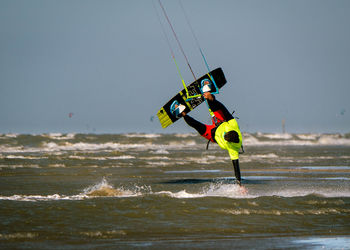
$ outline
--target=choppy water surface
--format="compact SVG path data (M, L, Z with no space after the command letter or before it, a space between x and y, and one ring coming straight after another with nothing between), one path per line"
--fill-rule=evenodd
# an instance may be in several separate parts
M243 194L235 183L233 169L227 153L214 144L206 151L206 141L194 134L131 134L109 135L81 134L53 134L31 135L7 134L0 135L0 248L50 248L69 249L102 248L239 248L311 248L350 249L350 135L330 134L244 134L245 154L241 155L240 161L243 183L249 193Z

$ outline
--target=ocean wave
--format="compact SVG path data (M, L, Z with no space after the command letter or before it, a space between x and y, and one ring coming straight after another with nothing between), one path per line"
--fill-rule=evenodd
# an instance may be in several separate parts
M285 133L281 133L283 134L277 133L273 134L269 133L266 134L258 132L257 135L258 137L270 139L277 140L275 139L289 140L293 138L293 135L291 134Z
M350 138L347 137L347 135L335 134L265 134L261 133L253 134L243 133L243 141L244 145L253 146L326 146L330 145L335 146L350 146Z
M45 156L37 157L30 156L16 155L0 155L0 159L15 159L30 160L46 159L49 158Z
M198 135L194 133L186 133L184 134L174 134L175 137L180 138L196 137L198 136Z
M63 134L61 133L50 133L48 134L43 134L42 136L52 139L57 140L71 140L75 138L76 134L74 133Z
M0 169L10 169L25 168L40 168L40 166L36 164L18 165L2 165L4 164L0 165Z
M203 190L197 193L190 193L185 190L179 191L180 192L163 191L157 192L153 194L167 196L174 198L183 199L193 198L214 197L238 198L251 198L246 193L242 191L242 189L239 185L233 184L211 184L207 187L204 187Z
M162 167L176 165L183 165L186 163L180 162L176 162L176 163L169 161L151 161L146 163L148 164L144 166L142 166L146 168L151 166L152 167Z
M71 159L86 160L98 160L102 161L109 160L124 160L135 159L135 157L130 155L112 156L101 157L93 156L83 156L75 155L71 155L67 157Z
M292 197L303 197L313 195L311 196L316 196L329 198L346 197L350 197L350 195L349 191L344 189L344 190L339 189L335 190L330 188L316 188L314 189L310 188L307 188L303 189L288 189L269 192L268 191L265 195L257 193L256 195L261 196L276 196L289 198Z
M167 190L153 192L150 186L140 186L135 185L131 188L120 187L116 188L104 179L102 181L84 189L80 194L74 195L62 195L58 194L46 195L22 195L0 196L0 200L23 201L35 202L40 201L65 200L81 200L95 198L102 198L106 197L113 198L125 198L140 197L148 195L153 196L158 196L169 197L177 199L189 199L198 198L217 197L234 199L254 199L268 197L282 197L289 198L310 196L311 197L337 198L350 197L350 194L348 190L334 190L325 188L309 189L290 189L271 191L257 191L253 192L236 184L211 183L210 185L202 187L198 192L190 192L184 189L176 192ZM327 203L329 201L318 201L312 200L310 201ZM253 200L251 200L251 205L258 204ZM319 211L316 213L327 213L327 211ZM349 210L344 212L350 212L350 208ZM328 211L330 214L332 211Z
M138 159L147 160L170 160L170 158L165 156L150 156L148 157L141 157Z
M130 150L140 151L149 150L154 154L168 154L172 150L193 150L205 148L205 140L196 134L131 134L109 135L73 134L65 134L55 133L53 134L32 135L8 134L2 135L0 142L0 153L40 152L80 151L105 151L112 150L124 152ZM246 146L350 146L350 140L349 135L335 134L283 134L243 133L243 144ZM212 148L217 149L213 143Z
M44 142L39 145L41 146L35 147L14 146L8 145L0 145L0 153L27 153L48 152L55 153L53 152L66 151L119 151L123 152L132 150L139 151L152 150L154 154L168 154L170 150L184 150L189 149L194 150L197 146L202 148L202 145L197 145L195 141L180 142L176 141L169 141L169 144L163 144L141 143L137 144L133 143L116 143L112 142L102 143L95 143L79 142L75 143L65 142L61 143L51 142Z
M342 191L326 190L328 189L322 190L285 190L270 192L251 193L249 190L247 192L243 191L239 185L235 184L224 184L220 185L216 184L213 184L208 187L197 193L191 193L185 190L177 192L165 191L161 191L153 194L158 195L163 195L179 199L197 198L212 197L217 197L237 199L254 199L262 197L280 197L291 198L296 197L315 196L319 196L329 198L350 197L350 194L346 190Z
M165 150L167 149L161 148L159 149L158 149L155 151L154 151L150 153L157 154L170 154L169 151Z
M0 196L0 200L23 201L28 201L32 202L41 201L66 200L80 200L103 197L114 197L121 198L141 196L145 193L151 193L151 188L147 186L141 186L134 185L132 189L128 189L123 187L116 188L107 181L105 176L101 181L84 189L82 192L76 195L63 195L59 194L45 195L20 195L4 196Z
M153 134L137 133L128 133L130 134L126 134L123 136L130 138L157 138L161 137L161 134Z
M113 143L111 142L98 144L96 143L87 143L83 142L73 143L69 143L67 142L63 144L58 144L54 142L44 142L42 145L42 150L53 151L72 151L77 150L82 151L86 151L107 150L117 150L122 148L126 146L118 143ZM129 143L128 148L137 148L143 146L141 145L130 144Z
M62 200L81 200L85 198L87 198L87 196L77 195L70 196L55 194L51 195L20 195L4 196L0 196L0 200L20 201L28 201L32 202L39 201L43 201Z
M203 155L199 157L187 157L184 159L179 159L180 161L193 162L200 164L208 165L210 164L225 163L229 160L229 156L226 156L226 155L222 157L220 156L204 155L203 157Z
M14 133L10 133L8 134L0 134L0 137L7 138L16 138L19 134Z
M301 140L315 140L322 135L320 134L297 134L296 136Z

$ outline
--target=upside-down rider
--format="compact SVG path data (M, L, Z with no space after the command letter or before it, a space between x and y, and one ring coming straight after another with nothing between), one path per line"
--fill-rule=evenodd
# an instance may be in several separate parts
M222 149L227 150L232 161L235 173L235 176L239 185L241 186L241 177L239 163L239 152L241 148L242 144L242 136L238 124L236 120L233 116L221 102L217 101L214 95L210 92L212 88L210 81L208 79L204 79L201 83L202 87L202 92L204 97L207 101L209 107L215 116L216 122L211 125L207 125L200 122L196 120L190 116L184 111L186 107L182 104L176 103L175 102L172 111L175 116L179 117L183 117L185 121L188 125L192 127L203 137L210 141L218 144Z

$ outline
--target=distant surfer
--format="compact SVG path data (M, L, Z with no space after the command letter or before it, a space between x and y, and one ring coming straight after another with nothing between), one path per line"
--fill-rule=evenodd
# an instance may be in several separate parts
M232 161L235 173L235 176L239 185L241 186L241 177L239 163L239 152L241 148L242 144L242 136L237 122L232 115L222 103L216 100L215 96L210 93L211 89L211 84L208 79L204 79L201 84L203 86L202 91L203 95L207 102L211 110L214 114L216 119L216 123L209 125L204 124L196 120L190 116L184 111L185 109L184 105L178 104L173 106L172 111L175 116L182 116L187 124L195 129L200 135L209 140L216 143L223 149L227 150L229 154Z

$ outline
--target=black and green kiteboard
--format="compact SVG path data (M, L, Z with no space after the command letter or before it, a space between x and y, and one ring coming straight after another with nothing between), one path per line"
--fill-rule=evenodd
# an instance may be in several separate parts
M173 115L170 110L170 107L175 100L176 100L181 104L185 105L186 109L184 111L188 113L205 101L202 95L201 96L200 84L203 79L210 79L214 82L217 89L213 89L212 92L218 92L219 89L226 84L226 79L224 74L221 68L217 68L199 78L185 88L172 98L158 111L157 115L163 128L167 127L179 119L179 118ZM198 96L193 98L187 98L192 96ZM186 93L186 88L187 88L188 93Z

